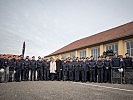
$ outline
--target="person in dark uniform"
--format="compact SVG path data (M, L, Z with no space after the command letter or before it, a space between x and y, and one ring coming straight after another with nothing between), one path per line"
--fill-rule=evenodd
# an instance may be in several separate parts
M92 55L90 58L91 60L89 62L90 75L90 82L96 82L95 67L96 69L96 62L93 57Z
M82 82L87 82L87 66L86 61L83 57L82 65L80 66L82 66L81 70L82 76Z
M56 61L56 65L57 69L56 67L57 73L57 79L59 82L62 78L62 61L57 57Z
M62 64L63 72L63 81L67 81L68 79L68 65L67 60L64 60Z
M108 55L104 61L104 82L109 82L110 84L111 80L111 62L109 58L109 57Z
M103 70L104 64L102 59L99 55L96 65L97 66L97 70L98 82L101 83L103 82Z
M122 71L121 74L119 69L123 68L122 67L122 60L119 58L117 53L115 53L113 58L111 60L111 71L112 69L111 74L111 79L112 83L116 83L114 82L120 83L121 81L121 77L122 79L121 75Z
M14 80L14 74L16 73L14 73L16 65L16 61L15 56L13 56L12 60L10 56L8 59L10 60L8 60L9 72L9 82L13 82Z
M69 76L69 80L72 81L74 80L74 64L72 59L70 59L68 63L68 68Z
M130 55L127 53L124 55L127 57L123 58L123 64L125 68L133 68L132 62L132 58L128 56Z
M2 54L0 57L0 80L1 84L3 81L4 83L5 71L3 64L3 59L4 61L3 56Z
M33 79L35 82L36 78L36 73L37 63L35 59L35 56L33 56L31 61L30 62L31 74L31 76L29 76L32 82Z
M112 67L117 68L121 68L122 66L122 62L120 58L119 58L117 53L115 53L115 57L112 58L111 63Z
M21 81L24 81L25 79L25 60L23 59L23 55L20 55L20 59L21 67L21 74L20 78L21 76Z
M15 76L15 80L16 82L20 82L21 80L21 67L22 63L21 62L21 58L20 57L21 57L20 55L18 61L17 59L16 61L16 65L15 69L16 73Z
M75 82L78 82L79 80L80 71L79 67L80 67L78 58L77 58L74 66L75 68Z
M46 63L47 63L45 58L43 58L43 64L42 62L43 70L43 80L47 80L47 67Z
M89 57L86 57L86 61L87 71L87 80L90 81L90 74L89 61Z
M4 66L5 72L5 79L4 77L6 83L7 82L9 81L9 72L8 59L7 60L6 55L3 55L4 59L3 60L2 66Z
M24 64L25 68L24 66L25 72L25 80L28 81L29 79L29 72L30 62L28 57L26 57Z
M127 57L123 58L123 64L125 72L124 75L125 73L124 77L125 79L125 83L133 83L133 75L132 77L133 73L133 61L131 57L130 57L128 53L125 54L125 56ZM130 73L130 74L129 75L129 73Z
M37 62L37 80L43 80L43 75L42 62L43 64L41 57L39 55Z
M47 70L47 80L50 80L50 60L49 62L47 58L46 60L46 64Z

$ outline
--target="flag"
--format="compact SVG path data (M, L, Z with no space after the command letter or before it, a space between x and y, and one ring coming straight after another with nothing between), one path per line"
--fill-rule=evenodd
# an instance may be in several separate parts
M25 47L25 40L23 43L22 54L22 55L24 59Z

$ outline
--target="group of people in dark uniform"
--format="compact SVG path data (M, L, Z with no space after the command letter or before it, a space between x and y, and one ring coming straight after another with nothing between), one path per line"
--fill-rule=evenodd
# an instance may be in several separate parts
M52 57L50 59L46 59L44 58L38 57L38 60L35 60L35 56L33 56L31 60L28 55L24 60L22 54L18 60L15 59L15 55L12 59L9 56L7 60L3 55L3 58L0 58L0 80L6 82L10 82L17 81L15 82L26 81L32 81L55 80L62 81L60 80L66 81L85 82L89 81L90 82L100 82L98 83L107 82L111 83L111 68L120 68L118 69L125 68L129 68L133 69L133 61L131 57L130 58L128 53L125 54L126 57L124 58L119 58L117 52L111 60L108 55L104 58L103 59L100 55L97 60L94 60L93 56L85 58L80 58L76 57L72 58L60 59L57 57L55 61Z

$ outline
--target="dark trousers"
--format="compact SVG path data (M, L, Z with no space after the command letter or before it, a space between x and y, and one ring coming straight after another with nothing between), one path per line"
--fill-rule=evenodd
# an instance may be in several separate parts
M51 79L50 78L50 70L47 69L47 80Z
M63 72L63 79L64 81L68 80L68 72L69 71L65 70Z
M37 71L37 80L43 80L43 72L41 68L38 68Z
M43 74L43 79L46 80L47 80L47 69L44 69Z
M35 69L29 69L29 80L31 81L35 80L36 77L35 76L36 72L35 74Z
M16 69L15 79L17 82L21 81L21 77L20 79L21 75L21 70L20 69Z
M24 81L25 79L25 70L23 68L21 71L21 81Z
M62 80L62 71L60 69L57 73L57 79L58 81Z
M25 80L28 81L29 77L29 69L27 67L25 70Z
M72 70L69 70L69 80L72 81L74 80L74 75L72 74L74 74Z
M96 69L90 69L90 82L94 82L93 81L95 82L96 81L95 70Z
M87 71L85 70L83 70L81 71L82 75L82 82L86 82L87 80Z
M9 82L13 82L14 80L14 70L12 69L11 71L9 68Z
M97 69L98 81L99 82L103 82L103 69Z
M51 77L51 81L53 81L55 78L55 73L50 73Z
M105 69L104 72L104 82L111 82L111 70L109 69Z
M79 73L81 73L77 70L76 72L75 70L75 81L79 81Z

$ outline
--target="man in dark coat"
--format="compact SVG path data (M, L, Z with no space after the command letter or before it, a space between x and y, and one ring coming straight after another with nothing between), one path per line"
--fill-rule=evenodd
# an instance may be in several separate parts
M42 64L43 64L41 57L39 55L37 62L37 80L43 80L43 68Z
M92 55L90 58L91 60L89 62L90 75L90 82L96 82L96 77L95 73L96 67L96 62L93 57Z
M127 52L125 55L127 57L123 58L123 61L124 71L125 69L124 74L125 74L124 77L125 80L123 81L126 83L133 83L133 60L129 55Z
M57 79L59 82L62 78L62 61L57 57L56 61L56 65L57 69L56 67L57 73Z
M67 81L68 79L68 64L67 60L64 60L62 64L63 72L63 81Z
M9 59L8 66L9 64L9 80L10 82L14 81L15 71L16 63L15 54L11 60L11 56Z
M77 58L76 61L74 65L75 69L74 68L75 72L75 81L78 82L80 78L79 76L80 74L80 67L79 60Z
M104 61L104 82L111 82L111 62L108 56L107 56L105 60Z
M99 55L97 62L96 67L97 65L97 70L98 82L101 82L99 83L103 82L103 69L104 65L103 61Z
M25 80L28 81L29 79L29 74L30 62L28 58L28 56L25 60L24 64L25 68L24 66L25 70Z
M21 59L22 59L20 55L19 58L16 62L15 72L16 71L15 77L15 81L20 82L21 80L21 69L22 63Z
M74 63L72 59L70 59L70 61L68 63L68 67L69 75L69 79L70 81L74 81Z
M36 73L37 63L35 59L35 56L33 56L31 61L30 62L31 75L29 77L31 81L34 80L36 80Z
M4 59L3 60L2 66L4 66L5 72L5 78L4 78L6 83L7 82L9 81L9 71L8 60L5 55L3 55Z
M82 82L87 82L87 66L86 61L87 60L83 59L82 63L81 67L82 66L81 70L82 76Z

